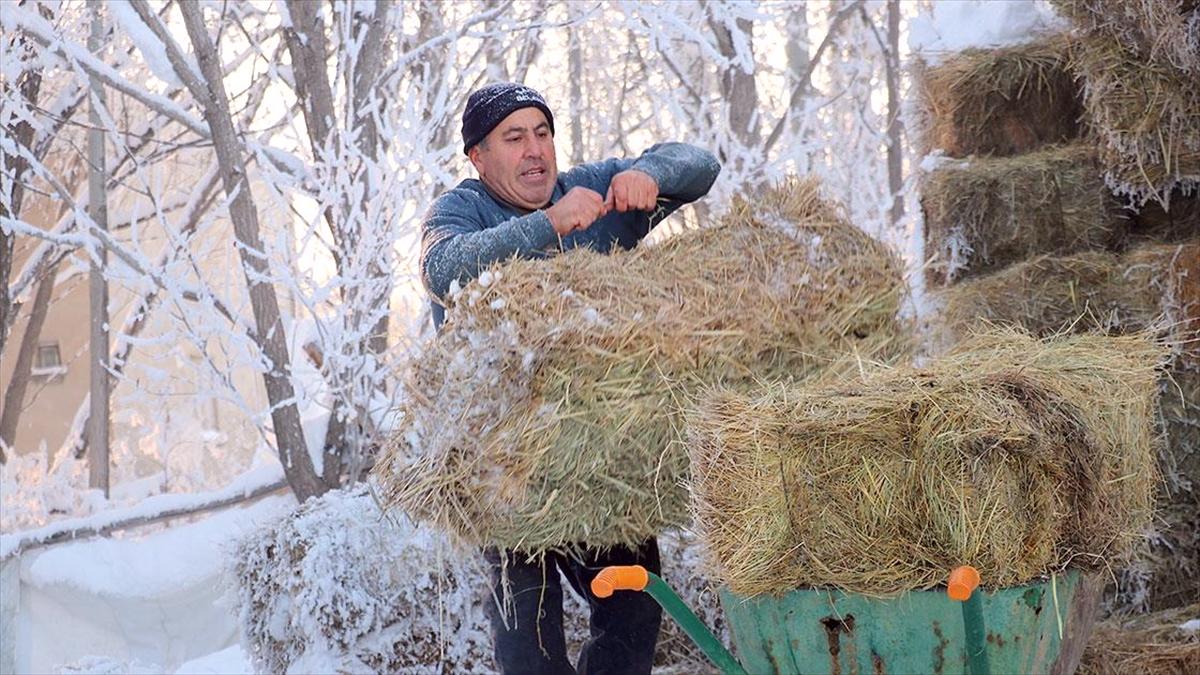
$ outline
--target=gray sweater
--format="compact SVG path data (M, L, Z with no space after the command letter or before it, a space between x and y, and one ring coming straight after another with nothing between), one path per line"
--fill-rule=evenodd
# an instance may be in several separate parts
M492 194L480 180L467 179L434 201L422 225L421 273L423 282L431 297L434 325L439 328L445 317L440 301L448 292L453 281L465 284L494 262L515 257L534 258L582 246L609 253L614 247L629 250L668 214L708 193L721 168L712 153L684 143L661 143L653 146L635 160L611 159L579 166L559 174L549 204L553 204L572 188L580 185L604 196L614 175L632 167L652 177L659 185L659 207L654 211L611 212L585 229L559 239L543 209L524 215Z

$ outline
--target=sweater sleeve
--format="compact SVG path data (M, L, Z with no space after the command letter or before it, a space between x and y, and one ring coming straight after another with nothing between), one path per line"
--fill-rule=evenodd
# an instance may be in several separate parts
M659 185L658 206L653 213L648 213L636 223L639 238L646 235L651 228L684 205L693 202L707 194L722 169L720 164L713 154L693 145L677 142L655 144L635 160L621 159L610 159L573 168L563 176L568 186L579 185L594 190L604 197L614 176L624 170L635 169L647 174Z
M420 264L423 283L430 294L440 300L444 299L454 281L464 284L477 276L492 263L514 257L532 258L541 256L546 248L557 242L558 238L546 214L540 210L521 217L515 217L494 227L487 228L466 198L459 194L451 192L438 199L428 213L422 225L422 243Z

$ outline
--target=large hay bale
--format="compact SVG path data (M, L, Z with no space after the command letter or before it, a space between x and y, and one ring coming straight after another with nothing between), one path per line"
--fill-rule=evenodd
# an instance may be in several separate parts
M925 368L882 369L845 383L818 383L805 386L770 385L750 394L717 390L689 418L689 449L693 465L692 490L695 520L713 555L714 575L738 594L779 593L804 586L831 586L862 593L889 594L936 585L958 564L974 564L991 587L1019 584L1067 566L1102 565L1120 558L1150 518L1156 473L1154 420L1156 381L1165 351L1147 337L1080 336L1044 342L1023 334L999 332L974 336Z
M975 154L1005 156L1028 152L1044 145L1060 143L1077 138L1081 133L1081 93L1069 70L1070 42L1066 36L1056 35L1025 44L996 49L967 49L934 66L918 66L916 73L923 130L921 134L923 155L939 149L952 157L964 157Z
M1130 619L1111 619L1097 625L1087 645L1078 672L1083 675L1193 675L1200 671L1200 604L1192 604Z
M1200 188L1200 98L1200 86L1196 86L1196 75L1183 73L1171 67L1148 62L1102 31L1082 37L1073 55L1072 66L1083 80L1085 108L1093 128L1101 141L1100 158L1107 186L1137 207L1152 200L1167 204L1171 191L1179 187L1188 193Z
M932 284L943 285L998 269L1039 254L1064 253L1106 246L1120 237L1122 222L1113 216L1114 204L1100 176L1093 148L1086 144L1075 144L1008 158L981 158L947 163L931 172L926 179L921 200L925 216L926 252L934 258L926 275Z
M449 320L409 374L401 428L375 470L387 503L475 545L492 545L532 552L584 542L598 546L637 543L686 517L686 498L681 485L688 459L679 444L682 402L701 385L762 379L801 379L849 353L867 360L892 360L908 353L907 329L897 316L904 290L901 263L887 248L847 222L810 181L792 181L734 209L718 226L684 233L656 245L605 255L581 249L542 261L516 261L490 269L453 300Z
M1194 0L1050 0L1056 9L1078 26L1089 33L1099 33L1118 41L1122 47L1146 62L1171 67L1182 73L1200 74L1200 4Z

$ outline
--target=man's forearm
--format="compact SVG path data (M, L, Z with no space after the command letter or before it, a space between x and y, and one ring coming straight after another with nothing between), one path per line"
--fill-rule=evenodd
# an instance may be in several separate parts
M685 143L662 143L652 147L634 162L631 168L647 173L658 183L660 196L685 203L689 203L703 197L711 187L720 171L720 164L710 152Z
M544 211L536 211L525 216L514 218L496 227L477 231L464 232L448 224L440 227L435 225L427 236L429 242L422 257L422 272L427 289L438 298L444 298L454 280L464 283L475 278L490 264L514 257L534 257L558 239Z

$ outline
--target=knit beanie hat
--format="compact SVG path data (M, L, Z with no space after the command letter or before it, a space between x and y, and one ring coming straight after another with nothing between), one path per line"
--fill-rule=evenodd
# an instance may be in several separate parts
M552 136L554 132L554 118L543 96L533 89L517 83L506 82L487 85L473 92L468 98L462 121L462 133L465 153L482 140L505 118L514 111L528 107L536 107L545 114Z

